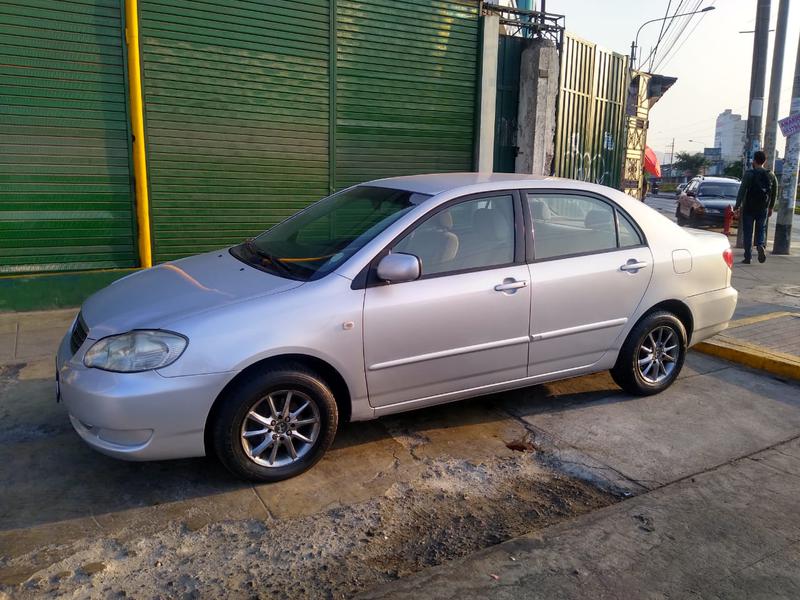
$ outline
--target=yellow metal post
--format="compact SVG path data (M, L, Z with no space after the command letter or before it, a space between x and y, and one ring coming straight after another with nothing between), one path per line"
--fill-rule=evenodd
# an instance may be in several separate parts
M130 102L131 128L133 135L133 160L138 230L138 247L141 266L146 269L152 266L151 238L145 143L139 41L138 6L137 0L125 0L126 20L126 40L128 47L128 67Z

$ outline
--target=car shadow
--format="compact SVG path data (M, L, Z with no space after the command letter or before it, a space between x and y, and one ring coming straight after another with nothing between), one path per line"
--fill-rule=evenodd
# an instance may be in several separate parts
M0 526L0 531L16 530L44 524L170 504L199 498L240 492L255 487L234 477L214 458L206 458L149 462L125 462L107 457L94 451L82 442L69 424L64 406L53 401L52 384L49 380L0 381ZM607 398L613 391L604 376L575 379L567 395L557 393L547 384L381 418L375 421L343 424L326 459L337 471L340 482L364 476L355 466L374 453L390 462L398 448L396 439L413 438L425 443L433 431L448 429L457 437L459 429L473 428L477 431L492 431L490 424L515 420L515 415L533 411L562 410ZM276 485L301 490L305 475ZM257 487L268 492L275 484ZM616 402L625 399L617 390Z

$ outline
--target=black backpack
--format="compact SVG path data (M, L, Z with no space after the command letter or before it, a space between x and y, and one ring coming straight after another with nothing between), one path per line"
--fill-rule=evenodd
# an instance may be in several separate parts
M745 209L752 214L766 210L768 206L771 188L771 179L765 169L752 169L752 178L748 190L745 205Z

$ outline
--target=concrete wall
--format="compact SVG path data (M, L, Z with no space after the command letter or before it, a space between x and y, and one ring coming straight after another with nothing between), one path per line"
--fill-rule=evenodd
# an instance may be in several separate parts
M515 172L539 175L550 175L554 154L554 139L556 123L556 111L558 92L559 66L559 56L556 46L548 40L531 40L530 45L523 50L520 67L520 87L517 141L519 148L515 166Z
M496 105L497 69L498 61L499 33L499 17L495 15L489 15L482 18L481 76L480 89L479 123L477 135L476 170L482 172L493 172Z

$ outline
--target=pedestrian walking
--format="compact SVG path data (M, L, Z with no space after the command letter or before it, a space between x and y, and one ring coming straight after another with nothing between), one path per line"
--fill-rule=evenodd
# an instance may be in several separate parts
M741 262L746 265L751 263L754 233L759 263L763 263L767 260L765 251L767 220L772 214L778 191L778 184L777 179L772 171L765 169L766 155L763 151L755 151L753 158L753 168L746 171L740 186L734 210L743 229L744 258Z

